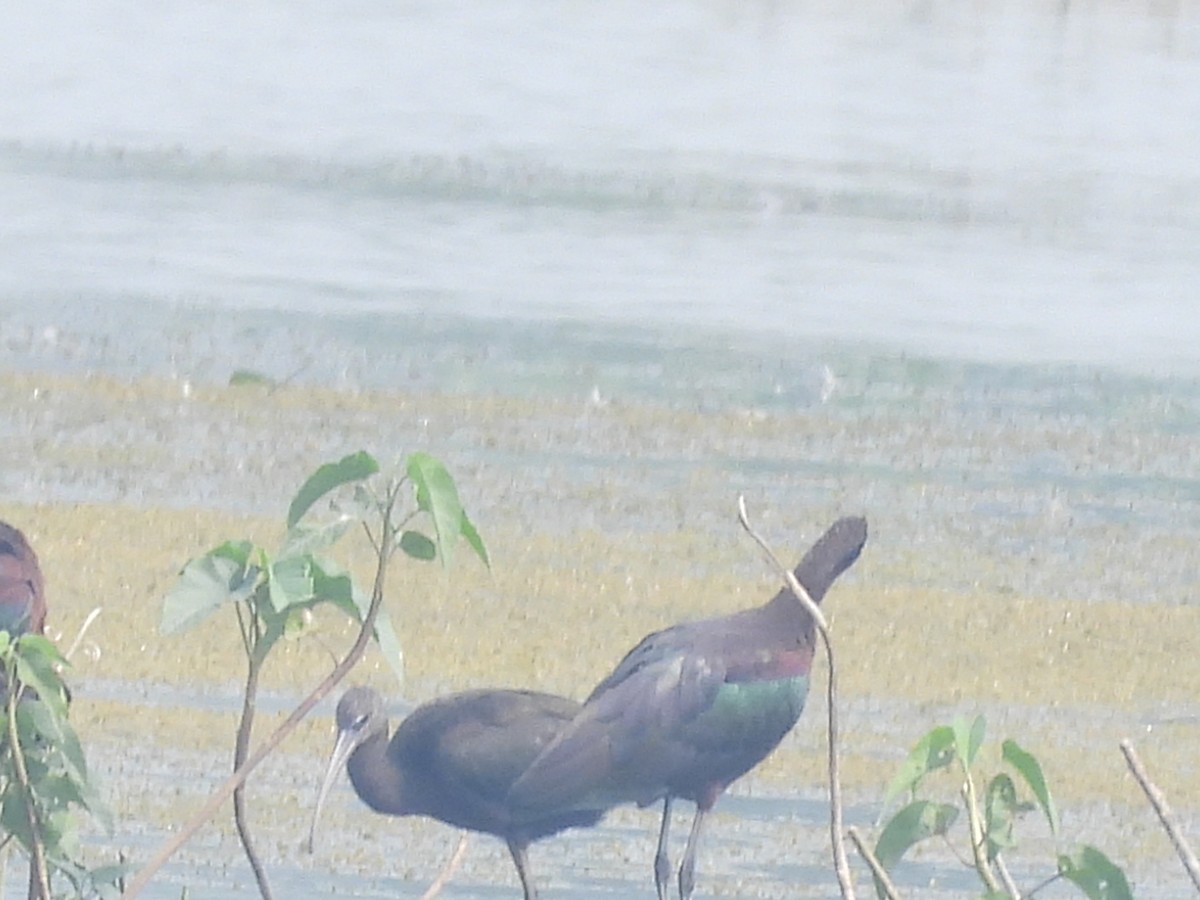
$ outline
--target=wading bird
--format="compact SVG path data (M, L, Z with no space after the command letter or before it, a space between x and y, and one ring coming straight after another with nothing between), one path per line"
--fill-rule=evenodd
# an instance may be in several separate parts
M338 735L317 801L309 842L310 850L324 800L339 768L344 764L356 793L371 809L390 816L425 815L460 828L492 834L505 839L527 900L538 897L526 855L529 843L568 828L595 825L608 807L576 804L563 812L543 807L526 815L514 813L506 798L511 785L581 708L577 702L558 696L524 690L476 690L446 696L420 706L402 722L389 742L386 714L379 694L368 687L353 687L344 694L337 707Z
M679 872L679 895L686 900L694 890L696 846L706 814L727 786L763 760L797 722L805 703L816 640L815 623L787 587L763 606L724 616L670 627L645 637L592 692L579 714L516 781L508 797L511 808L529 815L540 808L562 810L632 802L644 806L663 799L663 814L654 866L658 898L665 900L670 877L667 841L672 801L677 798L693 801L697 809ZM837 520L809 551L794 572L815 603L820 601L835 579L856 560L867 537L866 521L860 517Z
M14 637L28 632L43 633L46 615L43 578L37 556L19 529L0 521L0 630L4 630Z

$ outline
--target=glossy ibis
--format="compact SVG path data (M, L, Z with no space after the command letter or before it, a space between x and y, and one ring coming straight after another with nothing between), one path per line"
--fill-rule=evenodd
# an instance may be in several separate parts
M0 630L5 630L13 637L28 632L41 633L44 628L46 613L43 578L36 554L20 530L4 522L0 522Z
M386 714L379 693L365 687L353 687L344 694L337 706L338 735L318 798L313 820L313 834L328 790L343 762L358 797L375 811L389 815L425 815L460 828L496 835L506 841L527 900L538 896L526 857L529 843L568 828L595 825L609 806L576 804L563 811L542 807L525 815L515 814L506 798L512 784L581 708L577 702L558 696L524 690L477 690L449 695L420 706L401 723L389 742Z
M796 723L805 703L816 640L815 623L786 586L765 605L725 616L673 626L645 637L593 691L576 717L517 780L508 797L514 810L589 808L632 801L642 806L663 799L663 814L654 866L657 895L665 900L670 876L667 842L672 800L682 798L696 803L696 813L679 872L679 895L686 900L694 890L695 852L704 818L725 788L764 759ZM837 577L857 559L868 533L864 518L843 518L836 522L806 554L794 574L817 603Z

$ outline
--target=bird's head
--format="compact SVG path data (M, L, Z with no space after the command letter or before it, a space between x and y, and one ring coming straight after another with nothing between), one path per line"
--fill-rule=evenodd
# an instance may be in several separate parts
M386 737L388 726L383 700L376 691L368 687L359 686L348 689L337 705L336 722L338 731L333 750L330 756L317 799L306 847L308 852L313 852L316 828L327 795L338 772L347 762L356 749L373 737L380 736Z

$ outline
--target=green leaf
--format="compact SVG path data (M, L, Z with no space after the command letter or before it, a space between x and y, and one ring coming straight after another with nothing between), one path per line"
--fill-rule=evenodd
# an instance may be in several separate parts
M313 580L311 572L311 557L307 556L287 557L266 566L268 593L274 611L281 613L293 606L305 603L313 598Z
M318 601L332 602L357 622L362 622L370 606L370 596L360 591L346 572L330 561L313 559L314 595ZM403 653L402 646L386 610L381 608L376 617L373 634L385 659L396 675L400 683L404 683Z
M355 601L355 588L349 574L334 562L313 556L311 570L313 582L313 596L316 602L332 602L353 618L361 622L361 616Z
M231 374L228 382L230 386L258 386L271 387L276 385L275 380L264 374L254 370L242 369L236 369Z
M1063 854L1059 856L1059 870L1063 877L1080 887L1086 896L1094 900L1132 900L1133 894L1122 869L1111 861L1104 853L1089 845L1084 845L1072 856Z
M115 891L115 887L118 881L129 876L134 868L133 863L118 863L99 866L90 871L89 878L94 889L106 900L110 896L115 897L119 896L119 891ZM115 892L110 894L105 888L113 888Z
M18 654L31 658L37 658L43 666L56 675L53 671L54 667L65 667L71 665L51 640L42 635L34 633L27 633L18 637L15 643Z
M40 701L48 706L52 712L65 718L68 707L68 691L56 666L67 664L50 641L41 635L27 634L19 638L14 647L16 654L16 674L21 683L37 692Z
M87 768L82 748L64 712L42 701L40 697L37 701L25 700L19 706L17 712L19 733L23 745L27 747L45 745L61 754L67 776L76 782L87 782Z
M243 567L249 567L256 556L256 546L250 541L244 540L226 541L212 550L207 555L232 561Z
M317 501L330 492L345 484L365 480L379 471L378 463L372 456L363 450L345 457L336 463L328 463L321 466L308 478L297 493L289 508L286 526L291 529Z
M949 765L952 760L955 737L953 730L947 726L940 726L931 730L918 741L890 784L885 795L884 805L885 809L901 794L915 790L923 778L931 772Z
M409 557L424 561L431 561L437 556L437 546L432 540L422 533L411 530L406 530L400 535L399 546Z
M275 644L285 635L291 611L301 607L295 606L282 612L275 610L273 604L268 603L260 606L258 612L262 626L253 644L250 665L261 667Z
M401 642L385 609L380 609L375 621L374 635L379 646L380 652L396 676L402 686L405 680L404 665L404 657Z
M246 561L237 561L229 555L232 550L251 546L247 541L240 544L226 544L204 556L189 562L184 568L177 582L164 599L160 631L165 634L174 633L191 627L204 619L223 604L243 600L250 596L255 589L258 576L258 569L247 565Z
M965 717L956 717L953 724L956 751L965 769L969 769L973 764L984 739L986 728L985 718L981 715L977 715L969 724Z
M303 606L293 607L287 611L283 628L283 637L293 639L298 637L307 631L312 622L312 615L310 609L311 603Z
M448 565L453 549L453 544L462 533L465 516L454 481L441 462L425 452L415 452L408 457L407 472L416 489L416 498L419 509L430 513L433 521L443 567Z
M884 827L875 846L875 855L885 871L890 871L912 846L931 837L945 834L957 819L958 809L952 805L935 803L918 799L897 812ZM886 896L877 882L876 887L880 897Z
M1020 809L1015 784L1007 774L999 774L993 778L987 787L985 801L985 835L988 861L993 861L1000 852L1015 846L1014 828L1017 813Z
M92 890L100 900L119 900L121 892L117 886L133 872L133 866L130 862L99 866L90 870L87 880Z
M1013 739L1007 739L1002 744L1002 758L1019 773L1030 788L1046 816L1052 834L1057 835L1059 830L1059 820L1054 802L1049 790L1040 764L1032 754L1024 750Z
M351 516L341 515L332 522L318 526L311 526L301 522L289 529L279 554L280 558L299 556L325 551L339 541L347 531L362 520Z
M32 840L25 804L23 792L14 778L9 783L3 794L0 809L0 829L15 836L26 847L31 846Z
M483 541L476 528L464 511L462 522L462 534L484 564L490 569L490 559L486 548Z
M113 830L113 815L90 778L83 748L65 713L46 703L40 698L36 700L26 700L20 703L16 710L21 746L37 753L39 761L27 756L27 764L33 780L35 793L44 808L66 808L72 805L81 805L105 831L111 834ZM42 762L49 763L53 770L62 774L49 774Z

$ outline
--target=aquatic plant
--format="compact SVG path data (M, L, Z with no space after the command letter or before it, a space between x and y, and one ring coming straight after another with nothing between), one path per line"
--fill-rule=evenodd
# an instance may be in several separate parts
M112 832L112 817L89 774L84 751L68 717L70 695L61 673L70 664L49 639L30 632L14 638L6 631L0 631L0 666L4 681L4 731L0 739L0 825L5 833L4 844L14 839L30 860L29 900L45 900L64 896L110 898L118 896L117 884L125 869L120 865L91 866L84 860L79 837L80 813L85 813L108 833Z
M874 848L876 893L881 898L898 896L886 875L914 845L933 838L950 839L950 833L961 812L966 814L968 856L959 856L978 876L987 899L1031 897L1059 879L1073 884L1092 900L1132 900L1132 892L1122 869L1096 848L1087 844L1056 855L1056 871L1031 889L1019 889L1002 855L1017 845L1016 826L1020 814L1040 809L1056 842L1060 834L1060 819L1039 759L1010 738L1001 744L1001 758L1006 768L985 781L979 778L976 766L986 733L986 719L980 715L971 720L959 716L952 724L934 727L917 742L886 791L885 808L902 795L909 795L909 802L891 816L880 833ZM943 771L954 780L960 803L947 803L919 797L919 790L929 775Z
M236 828L264 900L272 896L267 874L253 846L243 795L244 776L265 754L262 748L253 756L249 751L260 674L270 652L280 639L303 629L316 606L331 604L361 624L359 639L337 667L290 717L281 730L289 729L350 670L365 649L368 636L373 636L398 677L403 678L403 654L400 641L381 603L384 578L389 559L397 548L413 559L449 561L456 541L462 536L485 564L489 563L486 547L462 506L455 483L443 465L424 451L408 456L403 473L380 484L380 467L372 455L362 451L319 467L300 487L287 511L287 531L279 549L273 553L246 540L227 541L183 566L179 579L164 599L161 630L171 634L191 628L220 609L233 607L247 664L241 716L235 738L233 799ZM360 525L377 552L375 588L369 596L356 586L348 573L325 555L348 531ZM328 497L330 516L314 523L316 504ZM133 897L150 875L144 871L125 894ZM411 524L421 516L432 526L432 537ZM401 494L411 491L409 508L400 509ZM170 855L164 851L155 864Z

